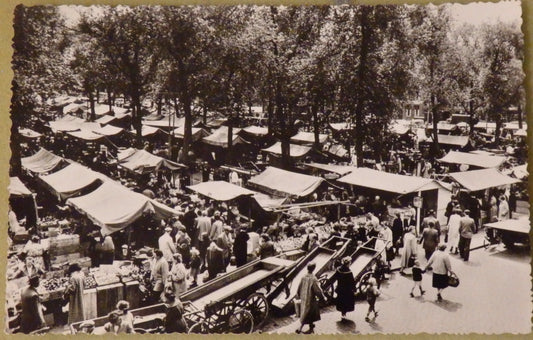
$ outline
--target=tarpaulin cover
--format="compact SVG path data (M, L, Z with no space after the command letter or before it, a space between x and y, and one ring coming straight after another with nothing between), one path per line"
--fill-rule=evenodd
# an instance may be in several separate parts
M192 141L197 141L203 138L204 137L209 135L209 134L205 129L192 127L191 129L191 133ZM173 131L176 138L181 139L185 138L184 137L184 126L180 126Z
M474 129L483 129L492 130L496 129L496 123L494 122L479 122L474 125Z
M529 174L527 168L527 164L523 164L515 167L512 169L512 173L516 178L521 179L527 178Z
M145 125L142 126L142 131L141 133L142 137L150 136L160 132L165 133L167 133L166 132L156 127L149 126ZM132 134L136 134L136 132L137 131L134 130L130 131Z
M167 218L178 215L176 211L141 194L133 192L117 183L111 182L104 182L101 186L94 191L86 195L68 199L67 204L86 214L94 223L102 228L101 233L105 235L118 231L126 227L135 221L146 212L154 212L157 219Z
M355 127L348 123L343 122L345 123L331 123L329 124L331 128L332 129L336 131L349 130L354 128Z
M223 181L207 181L209 182L204 182L194 185L187 187L190 189L202 195L217 201L228 201L244 195L254 195L255 192L230 183Z
M348 156L348 152L345 147L339 144L333 144L329 146L326 151L331 154L338 157L343 158L347 157Z
M21 159L22 166L26 169L31 171L35 173L43 173L51 171L59 165L63 158L53 154L45 149L41 148L38 152L31 156L27 157Z
M495 187L513 184L519 182L519 180L502 174L493 168L485 169L451 173L448 175L454 180L463 187L470 191L477 191Z
M418 141L419 142L423 142L429 140L429 138L427 136L426 132L424 128L417 128L416 130L416 134Z
M10 195L19 196L31 196L32 192L26 187L18 177L10 177L10 182L8 186L8 190Z
M40 177L41 180L47 184L60 199L64 200L77 194L83 189L92 184L96 181L105 178L104 176L85 167L78 164L73 163L54 173Z
M336 180L348 184L358 186L380 190L394 193L403 194L434 189L439 187L438 185L434 180L420 177L395 174L367 168L356 168L351 173Z
M450 145L462 147L465 147L469 142L469 137L467 136L455 136L438 134L438 140L439 144Z
M71 103L63 107L63 111L61 111L65 114L72 112L74 112L79 110L83 110L88 106L85 104Z
M228 126L221 126L210 135L202 139L203 142L210 145L224 147L222 148L227 148L228 144ZM234 145L246 142L238 135L241 130L240 128L233 128L232 135L232 144Z
M143 120L142 124L154 127L165 128L176 128L184 125L185 123L185 118L181 118L173 117L169 115L170 116L166 116L159 120Z
M410 127L408 126L397 124L395 124L390 126L390 132L394 134L403 135L410 131Z
M286 198L274 198L268 195L262 193L256 192L253 196L253 197L259 205L263 210L269 210L277 208L284 204L287 200Z
M84 119L69 115L66 115L61 118L54 121L51 121L48 123L51 129L55 132L60 131L64 131L66 132L71 131L75 131L80 129L80 127L85 121Z
M356 167L343 165L330 164L314 163L310 163L305 165L319 169L338 174L342 176L348 174L357 169Z
M519 129L514 132L514 136L518 136L527 137L527 131L524 129Z
M261 127L252 125L242 129L242 131L255 136L266 136L268 133L268 128L264 127Z
M19 134L24 137L28 138L32 138L32 139L41 137L41 134L37 132L27 128L20 128L19 130Z
M494 168L499 167L502 163L506 161L506 157L502 156L487 155L467 153L461 152L451 151L438 161L447 163L456 164L465 164L479 167L484 168Z
M118 118L115 117L110 115L105 115L95 120L95 122L104 125L108 124Z
M520 129L519 125L517 121L513 121L513 122L504 123L504 125L503 129L512 130L518 130ZM523 122L522 127L522 129L527 129L527 123Z
M146 167L158 169L162 166L172 170L183 168L186 167L180 164L170 161L158 156L152 154L145 150L129 148L119 153L117 157L120 165L125 168L131 171L137 171L141 168Z
M503 230L512 231L516 232L529 234L530 230L530 223L529 218L525 217L526 218L514 219L510 219L492 223L488 223L484 225L487 228L493 228Z
M312 148L308 146L304 146L300 145L290 144L290 157L299 158L297 157L302 157L304 156L310 152ZM264 149L261 150L278 156L281 156L282 152L281 151L281 142L276 142L276 143L268 148Z
M97 140L102 138L105 137L104 135L95 133L93 131L84 129L84 130L69 132L67 133L70 135L77 138L89 141Z
M113 105L110 111L109 106L110 105L102 104L96 104L95 107L95 114L99 116L101 116L110 112L111 111L113 111L115 113L121 113L123 114L127 112L129 110L128 109L120 107L114 106Z
M309 195L315 191L323 181L323 179L319 177L296 173L269 166L265 171L258 175L251 178L247 183L251 186L277 196L288 196L286 195L301 197Z
M299 131L295 136L291 137L291 142L293 142L299 144L313 144L315 140L315 137L313 132L307 132ZM325 134L319 134L319 143L321 144L325 143L329 135Z
M437 125L437 130L450 131L456 128L456 124L452 124L444 122L438 122ZM433 129L433 125L432 124L428 124L427 128L429 129Z
M106 136L111 136L119 134L125 129L117 127L111 125L107 125L98 129L92 131L98 134Z

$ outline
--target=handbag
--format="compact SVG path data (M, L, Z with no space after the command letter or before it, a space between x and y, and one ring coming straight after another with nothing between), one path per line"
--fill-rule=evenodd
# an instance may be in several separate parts
M448 286L453 287L458 287L460 283L460 281L458 277L454 274L450 275L448 275Z
M295 313L297 317L300 317L301 309L301 300L299 299L295 299L293 300L295 309Z
M411 255L409 259L408 260L407 267L413 267L416 259L416 255Z

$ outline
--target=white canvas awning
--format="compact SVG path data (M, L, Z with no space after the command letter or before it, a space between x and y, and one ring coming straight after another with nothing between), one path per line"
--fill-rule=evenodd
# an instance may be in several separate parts
M50 187L52 191L58 198L63 200L76 195L82 191L83 189L97 181L104 179L106 177L98 173L76 163L73 163L54 173L40 177L40 179Z
M438 142L439 144L456 146L461 147L465 147L469 142L469 137L467 136L459 136L445 135L439 134L438 137ZM432 135L431 138L432 140Z
M210 135L202 139L203 142L210 145L226 148L228 147L228 135L229 131L227 126L221 126ZM240 128L232 128L232 144L235 145L246 142L239 136Z
M255 192L236 185L230 183L225 181L207 181L209 182L204 182L194 185L188 187L189 189L198 193L204 196L217 201L229 201L241 196L251 196L255 194Z
M297 158L302 157L306 155L310 152L312 148L308 146L297 145L295 144L290 144L290 157ZM275 144L265 149L262 149L262 151L278 156L281 156L282 152L281 151L281 142L276 142Z
M335 131L339 131L350 130L354 128L355 127L351 124L347 123L343 122L345 123L331 123L329 124L331 129Z
M22 166L26 169L35 173L42 173L49 172L56 168L63 160L63 158L53 154L45 149L41 148L38 152L31 156L27 157L21 159Z
M242 131L251 135L258 137L262 137L267 135L268 133L268 128L264 127L261 127L252 125L242 129Z
M19 128L19 130L18 130L20 135L27 138L34 139L38 138L42 136L43 135L39 133L28 128Z
M203 138L204 137L209 135L209 134L205 129L192 127L191 129L191 133L192 141L197 141ZM180 127L176 128L173 132L176 138L181 139L185 138L184 137L184 129L185 131L184 125Z
M159 169L160 167L164 167L173 170L185 168L185 166L152 154L145 150L129 148L119 153L118 156L119 165L133 172L138 172L142 169Z
M260 174L251 178L248 182L250 186L274 195L281 196L289 196L304 197L314 192L324 180L319 177L306 175L292 172L269 166Z
M104 135L95 133L93 131L89 130L82 130L78 131L68 132L68 134L79 139L82 139L87 141L91 141L98 140L105 137Z
M116 127L111 125L107 125L105 126L100 128L93 131L95 133L101 135L108 136L112 136L117 135L123 132L125 130L122 128Z
M367 168L354 168L354 170L349 174L336 180L342 183L374 189L384 191L400 194L406 194L421 191L430 190L438 188L438 183L431 179L413 176L409 176L390 173Z
M479 154L466 153L462 152L451 151L438 161L453 164L465 164L478 167L485 168L496 168L503 164L506 160L506 157L502 156L487 155Z
M328 172L335 173L339 175L343 176L352 172L357 169L356 167L343 165L330 164L314 163L308 163L307 166L314 168L320 169Z
M495 169L491 168L489 169L485 169L451 173L449 175L453 180L466 189L470 191L478 191L490 188L498 187L513 184L519 182L519 180L502 174Z
M26 187L18 177L10 177L10 181L8 187L9 194L15 196L31 196L32 192Z
M185 118L181 118L173 117L170 115L168 115L159 120L143 120L142 123L144 125L161 128L165 129L174 128L174 129L184 125L185 123Z
M314 144L315 140L315 137L313 132L306 132L300 131L294 136L290 139L292 143L309 145L310 144ZM325 134L319 134L319 143L321 144L325 143L329 135Z

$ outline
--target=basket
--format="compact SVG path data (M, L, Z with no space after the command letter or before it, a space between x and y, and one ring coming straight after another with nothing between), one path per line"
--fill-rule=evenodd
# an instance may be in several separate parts
M452 275L448 275L448 286L451 287L458 287L460 283L460 281L458 277L454 274L450 274Z

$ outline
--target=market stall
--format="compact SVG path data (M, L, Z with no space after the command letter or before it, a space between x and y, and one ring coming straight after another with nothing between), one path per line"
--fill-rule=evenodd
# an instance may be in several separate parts
M308 132L300 131L290 139L291 143L293 143L303 145L313 145L315 142L315 134L312 132ZM328 134L319 134L319 136L318 140L319 144L322 144L326 142L328 138Z
M468 153L463 152L451 151L438 161L445 163L460 165L466 165L471 166L477 168L498 168L508 159L504 156L489 155Z
M58 167L64 162L63 158L55 155L42 147L38 152L31 156L27 157L21 159L22 167L34 173L46 173L52 171Z
M499 187L514 184L519 182L519 180L505 175L492 168L490 169L485 169L451 173L447 175L461 187L471 192L479 191L491 188Z
M212 134L203 138L202 141L206 144L219 147L226 148L228 147L228 135L229 131L227 126L220 126L217 130L213 131ZM235 145L246 142L239 136L240 128L232 128L232 145Z
M65 200L76 195L80 194L83 190L97 182L101 182L106 179L104 176L81 165L73 163L60 170L51 174L38 176L59 200Z
M248 184L253 188L263 191L272 195L283 197L291 196L296 197L304 197L312 193L323 183L323 179L315 176L311 176L292 172L269 166L265 171L249 180Z
M159 170L162 167L172 170L178 170L186 167L183 165L152 154L145 150L141 149L129 148L118 153L118 158L119 166L133 172L141 173Z

